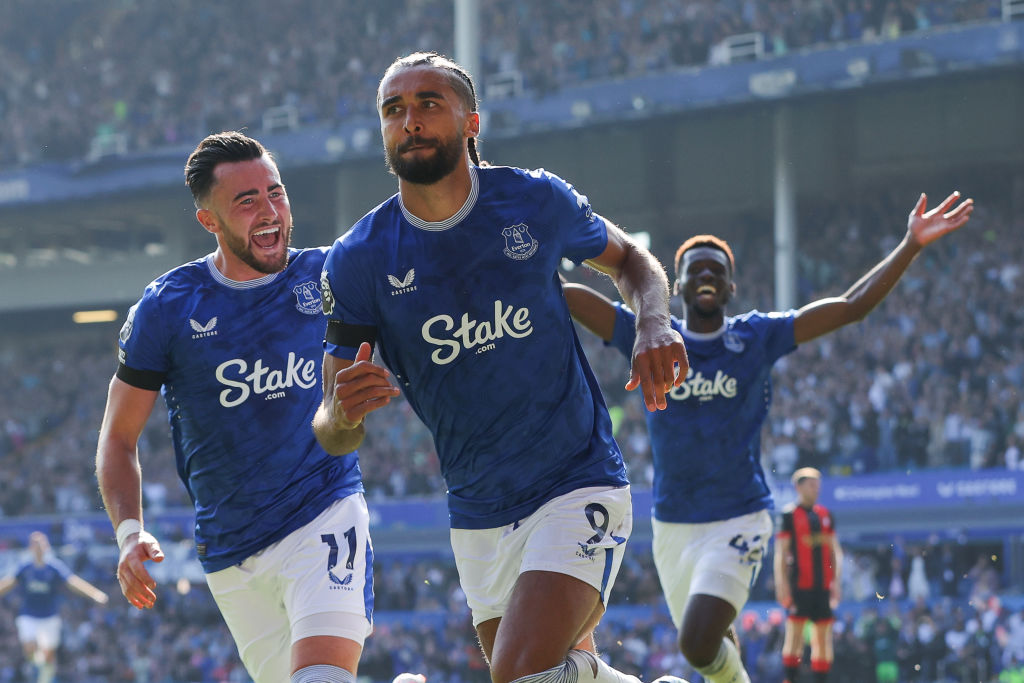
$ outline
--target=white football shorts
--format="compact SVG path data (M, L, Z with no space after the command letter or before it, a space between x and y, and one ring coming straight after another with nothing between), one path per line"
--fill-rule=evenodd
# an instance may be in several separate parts
M624 550L632 529L632 507L629 487L589 487L576 490L550 500L528 517L503 527L482 530L451 529L451 540L461 585L472 613L474 626L504 615L518 577L522 572L539 570L567 574L588 583L599 592L602 603L606 605L623 557Z
M696 594L712 595L729 602L739 614L749 597L750 589L758 576L773 528L772 518L766 509L735 518L707 523L670 523L652 519L653 535L652 549L656 568L673 621L678 629L681 625L688 598Z
M61 627L61 617L57 615L46 617L36 617L25 615L18 615L15 620L20 642L24 644L35 644L40 650L56 651L60 643Z
M290 678L291 645L298 640L312 636L337 636L362 644L372 629L372 574L373 552L368 530L369 518L364 495L357 493L336 501L314 520L235 566L206 575L209 587L232 634L245 667L256 683L280 683Z

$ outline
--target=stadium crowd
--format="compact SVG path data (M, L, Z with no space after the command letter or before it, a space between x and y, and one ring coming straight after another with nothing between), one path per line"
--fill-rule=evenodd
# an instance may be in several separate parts
M835 683L874 681L878 668L897 667L899 681L993 681L1003 672L1020 672L1024 657L1024 603L1006 606L995 593L1002 587L992 564L973 560L988 556L985 546L929 540L853 549L847 560L844 599L836 626L836 661L831 680ZM63 602L64 632L57 680L84 683L244 683L249 680L240 664L231 639L203 582L164 581L154 610L137 611L119 597L110 569L114 562L114 548L86 548L70 543L57 547L60 555L76 573L109 591L115 599L103 608L72 596ZM375 563L376 628L367 643L359 674L374 683L387 683L398 671L424 671L437 683L475 683L489 680L474 639L470 619L451 558L437 554L417 556L380 554ZM637 545L628 552L614 590L613 606L597 633L599 647L618 669L649 677L649 672L670 670L693 681L699 680L676 650L674 629L664 606L648 546ZM778 683L782 678L781 647L783 613L764 598L772 591L769 571L759 581L754 601L737 621L747 667L758 682ZM922 563L923 584L900 596L889 592L898 582L915 585L914 571L870 574L868 595L858 595L856 564L896 565L893 558L908 555L938 559ZM0 683L25 682L20 648L12 627L0 627ZM0 624L12 624L16 602L0 600ZM18 558L20 550L16 545L0 553L0 567ZM179 554L172 548L167 561L192 555L187 541ZM948 581L942 563L951 557L954 581Z
M88 156L90 142L120 139L130 152L192 142L210 130L261 126L261 113L282 105L295 109L300 125L335 125L353 116L372 114L376 77L400 50L434 49L451 53L451 0L349 0L349 14L328 0L272 5L263 0L206 3L184 0L174 10L134 0L113 3L12 0L0 5L0 159L4 167ZM865 321L800 349L776 365L774 404L763 436L764 468L779 489L797 467L814 466L832 475L945 468L1024 468L1020 450L1024 439L1024 345L1020 299L1024 220L1006 206L981 201L966 233L929 248L882 306ZM880 40L999 16L999 0L596 0L583 21L571 0L483 2L485 32L481 83L497 73L520 72L526 92L538 97L570 84L717 63L724 37L758 30L770 54L851 41ZM1024 604L1002 605L1005 568L988 549L955 537L855 545L846 552L832 681L1024 681ZM107 384L116 362L116 325L0 338L0 517L100 511L92 460ZM114 546L85 548L65 543L59 551L74 571L115 597L106 609L70 597L64 604L65 627L58 680L157 683L248 681L226 628L202 582L166 585L153 612L137 612L120 599L112 574ZM375 567L377 624L362 660L361 675L385 683L400 671L424 671L433 683L488 681L451 560L433 555L398 558L382 552ZM892 191L800 208L799 302L840 292L902 236L901 220L914 193ZM627 556L597 642L618 669L639 674L665 670L699 681L679 654L647 547L636 543ZM444 489L430 437L403 400L370 416L362 466L369 500L441 495ZM623 391L627 365L618 354L581 331L581 338L604 389L635 486L648 487L653 477L641 401ZM774 608L770 571L764 571L739 622L744 658L756 681L781 682L782 613ZM727 235L737 256L739 293L730 311L772 310L771 224L759 217L736 225ZM147 512L188 507L188 498L177 477L166 421L158 408L140 441ZM27 681L13 624L16 604L0 599L0 683ZM684 234L656 233L654 249L666 264ZM22 539L0 538L0 571L19 555ZM235 20L240 12L274 21L252 21L242 36ZM578 270L569 275L603 287L598 277Z
M835 476L864 472L937 468L1019 468L1024 412L1016 398L1024 388L1024 343L1018 334L1024 312L1006 302L1019 299L1024 243L1017 237L1024 226L1004 204L981 201L968 231L927 250L881 307L860 324L808 345L784 360L774 373L776 398L764 436L764 469L781 484L797 466L812 465ZM871 681L879 670L897 671L899 681L985 681L1024 676L1024 608L1002 606L1006 577L999 550L954 537L854 544L846 554L833 681ZM0 505L5 516L99 511L92 459L105 389L115 363L115 325L0 337L0 415ZM245 681L233 645L200 578L195 574L179 588L166 585L156 611L138 614L118 598L105 610L71 598L65 603L66 633L61 658L63 679L81 681ZM378 625L360 669L370 680L385 681L402 669L432 672L438 682L487 681L451 561L438 556L396 558L384 552L376 565ZM840 292L901 235L906 191L855 196L849 203L802 207L799 252L799 301ZM647 548L637 543L628 555L615 590L612 611L598 635L604 651L623 671L671 670L695 678L679 656ZM371 507L375 499L439 494L443 490L430 438L403 401L372 415L362 461ZM605 389L635 485L650 483L649 447L639 399L623 391L626 361L582 332L581 338ZM740 624L748 668L764 683L782 680L779 653L782 614L774 609L770 571L764 571ZM769 252L770 228L764 220L739 221L727 236L736 252L739 290L732 310L771 309L771 262L756 255ZM141 441L147 510L152 513L189 504L177 477L165 419L157 410ZM62 551L75 572L118 596L110 574L113 545ZM0 630L0 682L23 680L14 629ZM676 238L660 234L654 250L669 263ZM12 624L14 604L0 600L0 624ZM178 535L183 557L192 557L191 546ZM600 279L577 269L569 277Z
M134 152L195 141L210 131L243 128L260 131L265 111L289 107L297 125L334 125L356 115L373 116L376 79L397 54L424 48L452 53L452 0L348 0L342 12L332 0L310 0L282 5L264 0L209 2L186 0L170 6L135 1L66 3L62 0L12 0L0 4L0 165L7 167L52 160L81 159L91 153ZM482 2L483 43L480 84L496 74L516 72L522 76L524 93L537 96L584 81L642 75L720 62L724 37L759 31L769 55L843 42L883 40L944 26L999 18L1000 0L602 0L586 3L582 17L578 0L524 0L514 3ZM240 17L245 17L245 31L238 31Z
M1024 426L1024 341L1016 332L1024 322L1021 308L1005 304L1020 297L1024 242L1018 238L1024 222L1002 206L980 203L967 231L926 251L880 308L858 324L805 345L779 363L774 374L774 403L763 436L763 467L777 490L783 488L796 467L811 466L833 475L946 468L1020 468ZM5 417L0 436L0 507L4 516L94 511L101 509L94 481L92 458L107 385L116 363L115 326L42 336L12 336L0 341L0 413ZM839 294L900 237L906 192L861 196L853 204L806 209L801 218L799 301ZM370 415L362 465L369 499L438 495L444 490L430 436L403 400ZM606 394L634 486L648 487L652 477L649 443L640 400L624 391L626 360L583 331L580 336ZM771 310L772 263L756 255L769 252L770 225L755 220L727 235L736 251L738 294L731 311ZM155 512L191 504L177 478L165 417L157 409L140 442L147 508ZM675 242L664 236L665 244L653 248L669 264ZM569 275L604 285L603 277L578 269Z

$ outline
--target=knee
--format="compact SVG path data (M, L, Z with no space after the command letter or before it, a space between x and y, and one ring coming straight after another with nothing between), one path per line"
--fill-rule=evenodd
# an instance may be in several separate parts
M714 633L692 622L684 622L679 634L678 642L680 650L692 667L703 667L712 663L718 654L724 635L720 633Z

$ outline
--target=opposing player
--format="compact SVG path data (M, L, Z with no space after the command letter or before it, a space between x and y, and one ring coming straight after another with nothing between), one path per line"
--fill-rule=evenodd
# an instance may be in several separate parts
M357 451L363 430L353 429L340 436L334 456L326 454L310 433L309 424L320 401L319 340L326 328L319 283L327 248L290 249L293 222L288 196L275 161L257 140L231 131L206 137L188 158L184 176L195 200L197 221L217 239L215 252L172 270L151 283L128 316L120 334L119 365L110 386L97 452L97 473L105 506L114 526L120 553L117 576L126 599L140 609L154 606L156 585L144 563L164 559L157 539L144 529L137 441L161 389L167 405L179 475L195 503L195 546L212 593L236 641L243 664L257 683L354 681L364 640L372 626L372 550Z
M797 683L804 640L804 626L809 619L812 623L811 666L816 683L826 683L834 658L832 633L833 611L839 604L841 593L842 550L836 532L834 518L825 507L817 503L821 482L821 472L814 468L806 467L794 471L792 481L797 493L797 501L783 509L781 527L777 534L774 561L775 590L778 602L788 611L782 655L786 674L786 683Z
M325 400L313 423L318 436L329 452L336 452L350 430L360 429L364 415L398 392L388 381L391 372L414 410L431 431L448 489L452 544L462 584L494 683L557 681L635 681L582 649L603 613L632 525L630 497L624 466L597 383L581 351L560 288L556 269L564 256L608 272L638 311L630 389L639 387L650 410L665 408L665 393L687 369L682 339L669 325L667 281L658 262L590 208L589 201L561 179L544 171L480 166L475 141L480 126L472 80L460 66L434 53L417 53L393 62L381 81L377 97L387 163L398 178L399 192L368 214L332 246L322 283L329 319L324 358ZM373 343L390 372L370 361Z
M801 344L865 317L888 293L923 247L967 222L974 203L969 198L954 208L960 193L954 193L928 213L923 194L909 216L907 235L899 245L840 297L819 300L794 311L766 314L754 311L733 318L724 312L735 291L733 254L727 242L708 234L690 238L678 248L675 259L675 291L682 295L686 318L672 322L685 338L691 367L685 382L670 392L667 410L647 413L654 468L653 553L663 590L679 635L679 647L693 667L713 683L749 681L729 628L748 598L772 532L770 493L760 463L760 434L770 401L770 370L775 361ZM564 290L574 319L629 357L634 341L634 312L582 285L566 284Z
M13 574L0 579L0 597L17 587L21 602L16 626L27 662L36 669L36 683L49 683L54 679L56 668L56 655L60 642L62 624L59 609L63 585L102 606L108 604L108 597L105 592L73 573L63 561L51 555L51 547L47 537L43 532L35 531L28 536L31 559L18 566Z

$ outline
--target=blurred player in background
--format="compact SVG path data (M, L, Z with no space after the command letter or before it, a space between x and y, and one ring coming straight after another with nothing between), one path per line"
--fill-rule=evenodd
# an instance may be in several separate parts
M784 509L780 529L777 535L774 562L775 589L778 602L788 611L782 655L786 674L786 683L797 683L804 638L804 626L808 620L812 622L811 667L817 683L825 683L834 658L832 633L833 611L840 602L842 551L835 528L835 520L825 507L817 503L821 484L821 473L813 467L804 467L793 472L792 481L797 493L797 501Z
M92 600L99 605L106 605L109 597L105 592L73 573L64 562L52 555L49 540L43 532L35 531L30 534L29 541L31 559L20 565L11 576L0 578L0 597L17 586L21 603L16 622L19 639L22 644L28 667L35 667L37 683L50 683L54 678L56 667L56 653L59 645L62 625L59 610L62 586L66 585L75 592Z
M653 555L665 596L679 634L679 647L690 663L712 683L748 681L730 626L747 600L772 533L771 496L760 462L760 433L770 403L770 371L775 361L801 344L863 318L886 296L923 247L966 223L974 206L970 198L955 206L960 194L955 192L928 213L923 193L909 216L907 234L899 245L840 297L819 300L794 311L766 314L754 311L733 318L724 311L735 292L733 251L725 241L707 234L688 239L678 248L675 259L675 290L684 301L685 319L672 322L685 338L691 368L685 381L670 392L667 410L646 413L654 463ZM582 325L630 357L634 342L634 313L583 285L566 284L564 288L572 315Z
M388 166L399 178L399 193L373 210L336 242L328 258L322 287L329 319L324 358L325 399L313 425L329 452L373 410L399 391L388 382L391 372L414 410L431 431L448 489L452 542L459 575L494 682L590 681L638 683L579 647L593 647L589 636L602 616L632 525L630 495L624 467L600 390L580 348L559 285L557 270L563 256L607 272L638 311L630 390L639 387L650 410L662 409L679 367L685 375L686 359L681 337L669 324L667 281L659 264L619 229L592 211L588 200L561 179L546 172L480 165L476 144L480 121L472 79L462 67L434 53L417 53L392 63L378 87L379 113ZM390 372L370 362L374 342Z
M197 221L218 240L214 253L166 273L148 286L121 329L119 366L111 382L97 452L97 472L104 503L115 529L120 553L117 575L124 595L137 608L153 607L156 584L143 563L164 559L157 539L144 530L137 443L161 388L168 408L178 473L196 505L195 544L211 590L233 635L245 667L257 683L354 681L364 639L372 629L372 550L357 451L363 433L352 429L341 436L336 456L326 454L310 433L309 424L320 401L320 341L326 328L319 283L327 248L291 249L292 216L288 196L273 158L257 140L231 131L206 137L189 157L184 174L195 201Z

